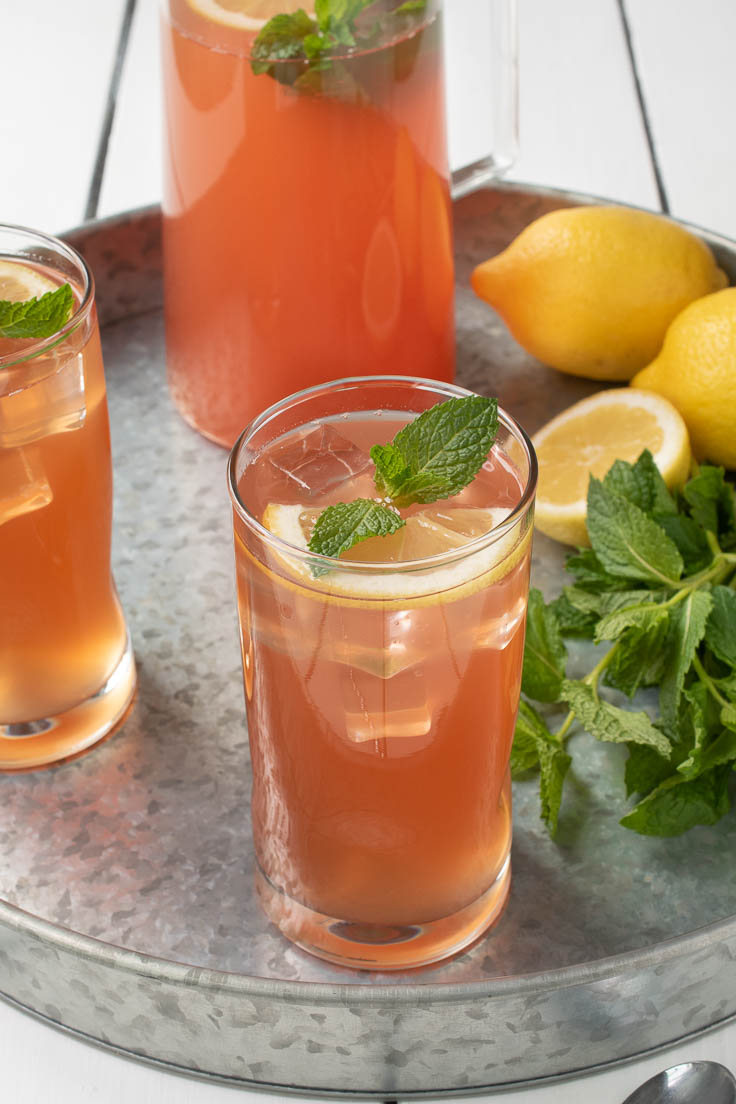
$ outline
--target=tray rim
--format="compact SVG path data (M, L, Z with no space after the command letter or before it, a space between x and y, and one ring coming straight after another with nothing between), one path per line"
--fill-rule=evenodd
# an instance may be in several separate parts
M86 959L136 975L142 965L148 977L185 986L195 985L202 989L269 997L306 999L314 1003L334 1004L335 998L360 1004L423 1004L495 997L525 996L601 982L709 948L723 939L736 937L736 913L674 937L641 948L574 965L549 970L459 983L442 982L370 983L293 981L286 979L270 979L181 962L121 947L49 921L0 898L0 925L18 931ZM563 201L582 206L599 204L614 205L662 215L713 245L736 253L736 240L653 209L587 193L515 181L496 181L480 186L454 202L482 192L507 192ZM161 214L161 205L154 203L84 222L57 235L83 250L85 238ZM131 317L159 309L158 305L125 315Z
M523 996L605 981L629 973L636 973L680 957L683 952L695 954L719 943L723 937L736 936L736 914L648 947L609 956L591 962L544 971L459 983L437 982L398 985L389 983L364 984L333 982L292 981L285 979L271 979L178 962L106 942L43 919L0 899L0 924L39 939L47 944L97 963L137 975L141 965L146 966L146 977L189 987L195 974L197 987L204 990L237 992L266 998L283 995L285 989L295 998L332 1005L337 995L344 1001L372 1004L425 1003L483 998Z

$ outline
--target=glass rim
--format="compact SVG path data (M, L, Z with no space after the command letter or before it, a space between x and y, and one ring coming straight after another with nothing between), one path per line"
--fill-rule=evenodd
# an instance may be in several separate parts
M24 363L37 357L63 341L70 333L76 329L89 313L94 299L95 288L93 275L83 256L70 244L55 236L20 224L0 223L0 235L7 233L21 237L34 239L39 244L47 246L54 254L64 256L76 266L82 278L81 298L66 323L53 334L33 341L17 352L0 354L0 368L5 368ZM33 264L33 259L5 252L0 246L0 259L16 260L20 263Z
M398 561L353 561L310 551L292 544L267 529L250 510L241 497L236 482L235 467L242 450L257 432L280 414L295 404L328 392L359 389L361 385L390 383L413 385L450 397L468 397L478 393L455 384L421 377L392 375L346 377L302 389L271 405L253 419L239 435L229 454L227 468L228 489L233 507L239 517L251 531L275 551L333 571L338 570L355 574L392 574L425 571L461 561L499 541L519 523L533 503L538 475L538 463L532 440L515 418L499 406L498 410L499 422L521 445L528 461L528 473L518 501L508 516L487 532L459 547L416 560Z

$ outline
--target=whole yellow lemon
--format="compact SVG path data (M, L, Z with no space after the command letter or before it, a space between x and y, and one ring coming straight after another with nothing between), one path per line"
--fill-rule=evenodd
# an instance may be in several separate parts
M668 399L679 411L687 426L693 450L698 459L705 459L732 469L736 468L736 288L731 287L701 298L684 309L669 326L660 354L631 380L633 387L656 392Z
M693 300L724 287L728 281L707 246L687 230L667 218L639 210L615 206L591 206L552 211L528 225L506 250L475 268L470 282L476 293L496 309L518 342L536 358L566 373L601 380L627 381L657 355L670 321Z

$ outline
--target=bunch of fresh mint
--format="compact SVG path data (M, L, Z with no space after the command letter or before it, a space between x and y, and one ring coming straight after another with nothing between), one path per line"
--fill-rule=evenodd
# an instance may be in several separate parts
M515 776L538 768L540 776L541 815L552 835L556 832L564 781L572 761L564 745L575 721L599 740L627 744L629 753L625 770L626 795L638 795L638 803L621 819L621 825L648 836L676 836L699 824L713 824L730 809L729 779L736 766L736 507L734 493L721 468L703 465L676 496L669 492L648 450L633 464L617 461L602 481L589 478L587 525L592 547L569 557L566 567L576 580L548 605L538 590L530 593L522 687L525 696L548 706L541 711L522 698L512 754L512 770ZM567 679L565 636L586 638L601 646L602 655L583 679ZM659 686L659 713L653 720L646 712L620 708L600 696L601 683L632 698L640 687ZM566 714L554 732L549 723L553 705L563 705Z
M33 297L23 301L0 300L0 336L15 339L27 339L44 338L56 334L69 319L74 301L73 293L69 284L64 284L55 290L44 294L39 298Z
M251 48L251 67L255 76L266 73L282 83L308 90L312 88L312 75L332 67L335 54L347 53L357 48L367 49L374 45L386 31L388 22L398 27L397 21L405 20L425 10L428 0L407 0L387 12L380 8L374 18L358 22L364 11L369 17L371 8L377 7L376 0L315 0L313 16L302 10L274 15L260 31ZM292 60L298 65L283 65Z
M473 395L446 400L431 407L401 429L390 444L373 446L369 453L376 467L374 479L378 495L377 499L360 498L348 503L339 503L326 507L318 517L309 544L310 551L335 558L361 541L376 536L391 535L406 524L397 510L417 503L426 504L458 494L475 476L486 459L497 434L498 422L497 399ZM314 573L321 573L325 568L316 568Z

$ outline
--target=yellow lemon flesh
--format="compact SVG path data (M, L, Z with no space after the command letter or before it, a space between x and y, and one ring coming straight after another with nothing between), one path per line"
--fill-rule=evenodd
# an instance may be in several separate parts
M685 421L696 457L736 470L736 288L728 288L697 300L681 312L669 327L662 350L653 362L634 377L631 387L645 389L663 396L677 408Z
M288 0L188 0L190 7L208 20L237 29L253 31L259 31L274 15L296 11L301 6L311 15L310 5L292 3Z
M507 574L526 548L528 542L521 538L519 522L501 530L497 539L463 555L463 549L472 542L487 535L509 516L506 508L462 508L443 505L429 507L407 519L405 526L390 536L365 539L341 555L346 571L337 567L317 576L313 575L309 561L304 556L319 510L290 504L269 504L262 519L265 528L300 552L301 556L290 556L287 549L277 555L280 563L312 588L326 594L351 598L386 600L429 598L433 601L453 600L475 590ZM437 567L416 562L445 553L451 555ZM395 572L369 569L367 565L390 565L411 565ZM458 558L451 557L458 550Z
M19 302L35 297L39 298L45 294L57 290L58 285L38 270L14 261L0 260L0 300Z
M564 372L593 379L627 381L658 354L669 322L691 301L726 286L727 278L716 264L710 249L690 232L666 218L648 212L613 206L592 206L553 211L530 223L506 250L477 267L470 280L476 293L496 309L518 342L536 358Z
M680 486L688 477L691 459L687 429L676 409L665 399L647 392L624 388L599 392L573 405L549 422L532 438L539 462L539 477L535 516L535 526L551 538L567 544L585 546L590 544L586 527L586 502L589 474L602 478L617 458L634 462L645 448L649 449L668 487Z

